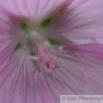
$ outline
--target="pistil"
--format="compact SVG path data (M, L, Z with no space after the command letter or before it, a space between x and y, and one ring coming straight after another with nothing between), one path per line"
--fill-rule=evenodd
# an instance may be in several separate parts
M53 75L56 68L60 68L62 66L62 62L64 61L60 60L57 60L55 57L55 59L51 56L49 54L49 49L45 49L44 47L39 40L35 40L34 42L33 40L33 43L36 48L38 52L37 55L29 57L37 64L37 70L39 66L40 68L38 69L42 68L43 69L43 73L46 75L50 76Z

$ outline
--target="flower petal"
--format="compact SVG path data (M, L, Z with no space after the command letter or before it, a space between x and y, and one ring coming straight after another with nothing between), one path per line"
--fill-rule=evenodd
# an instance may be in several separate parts
M22 36L22 35L19 34L19 29L14 21L9 18L7 14L0 10L0 70L2 70L6 64L13 53L13 52L15 48L15 47L20 40L21 40Z
M29 48L24 48L22 49L18 49L13 55L11 59L7 65L0 73L0 103L54 103L52 99L51 94L46 83L41 75L41 73L37 72L34 73L35 67L33 63L28 57L30 56L29 52Z
M24 22L27 21L29 25L31 23L33 26L34 24L32 23L35 23L36 26L36 23L39 23L37 22L41 23L41 21L47 19L50 15L51 17L53 13L59 9L57 8L61 8L59 7L67 0L8 0L10 1L6 0L1 0L0 3L0 7L1 5L3 9L4 8L7 12L9 12L10 15L15 16L20 19L21 18ZM29 18L29 22L28 20Z
M50 39L57 41L59 43L64 44L68 44L74 43L78 44L87 43L95 43L93 42L103 43L103 18L102 20L103 14L103 0L75 0L69 7L63 10L56 15L55 16L51 21L49 25L45 31L44 34L44 36Z
M51 77L46 77L46 80L54 97L55 101L55 103L58 103L60 95L83 95L81 94L90 95L102 95L103 93L103 45L99 44L84 44L86 45L81 45L65 46L63 51L57 52L54 53L56 58L63 60L63 64L61 68L56 69L55 74Z

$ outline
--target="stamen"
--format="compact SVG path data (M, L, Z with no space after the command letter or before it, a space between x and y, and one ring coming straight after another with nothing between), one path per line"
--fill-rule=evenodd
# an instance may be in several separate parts
M63 64L63 60L59 60L56 65L56 68L60 68Z
M37 69L40 73L42 70L44 74L50 76L54 74L56 68L60 68L62 66L63 62L62 60L58 60L56 57L49 55L51 53L50 48L51 45L49 41L47 40L48 41L43 41L43 46L41 42L42 38L37 32L33 32L28 35L26 37L23 41L23 44L27 44L28 42L28 44L31 48L30 53L32 55L27 58L33 60L33 64L34 63L36 68L35 73ZM63 48L62 46L58 48L57 47L57 52L59 48L60 51L64 49ZM56 43L52 41L50 41L53 43Z
M62 51L63 49L62 45L60 48L59 46L59 51Z
M43 44L45 49L48 50L50 49L50 43L47 41L45 41L44 44Z
M44 74L50 76L54 74L55 69L61 67L63 62L62 60L57 60L55 56L55 58L49 55L47 54L49 54L49 50L45 49L45 47L48 47L49 49L49 44L47 40L44 44L44 46L38 41L40 40L36 40L34 43L34 44L36 48L38 53L34 56L30 56L29 58L33 60L35 63L36 65L37 63L37 68L38 70L38 66L44 68L43 70Z
M38 61L39 59L39 57L37 56L29 56L29 58L35 61Z

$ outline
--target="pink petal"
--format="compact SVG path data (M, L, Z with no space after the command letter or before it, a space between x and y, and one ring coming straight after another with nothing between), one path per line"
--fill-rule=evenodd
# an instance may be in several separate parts
M0 71L4 68L11 56L12 55L17 44L21 39L22 37L22 35L19 35L19 28L18 30L17 26L14 21L11 20L4 12L0 10Z
M17 19L20 18L23 20L21 21L28 22L28 24L30 24L35 25L31 23L35 23L36 26L36 23L39 23L37 22L41 23L41 21L48 18L48 16L50 17L56 10L57 12L57 9L67 0L8 0L10 1L6 0L1 0L0 3L1 7L5 9L10 15L15 16L16 16Z
M51 94L46 83L41 75L42 74L38 72L34 72L35 68L34 64L33 63L29 58L30 54L29 48L22 48L24 49L20 49L15 52L7 65L1 72L0 75L0 103L54 103L52 99Z
M64 50L60 52L56 52L54 53L57 58L62 60L64 61L62 67L57 69L52 77L46 77L47 83L49 85L50 89L51 90L55 100L55 103L59 103L59 99L60 95L74 95L78 94L79 95L83 94L88 95L102 95L103 93L103 45L101 44L86 44L84 45L80 45L80 46L75 45L71 46L64 46Z
M66 0L66 1L62 6L58 12L60 12L72 3L74 0Z
M50 23L49 27L45 30L44 35L46 37L52 39L56 41L58 41L58 43L66 44L69 43L74 43L78 44L85 43L95 43L93 42L103 43L103 18L102 20L103 14L103 0L75 0L68 8L63 10L56 15L52 20Z

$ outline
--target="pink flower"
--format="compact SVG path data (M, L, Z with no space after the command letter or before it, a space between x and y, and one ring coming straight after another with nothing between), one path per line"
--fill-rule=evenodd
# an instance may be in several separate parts
M103 0L8 0L0 0L0 103L59 103L59 99L60 95L83 94L103 94L103 84L102 80L103 76L103 46L102 42L103 28L103 18L102 20L103 12Z

